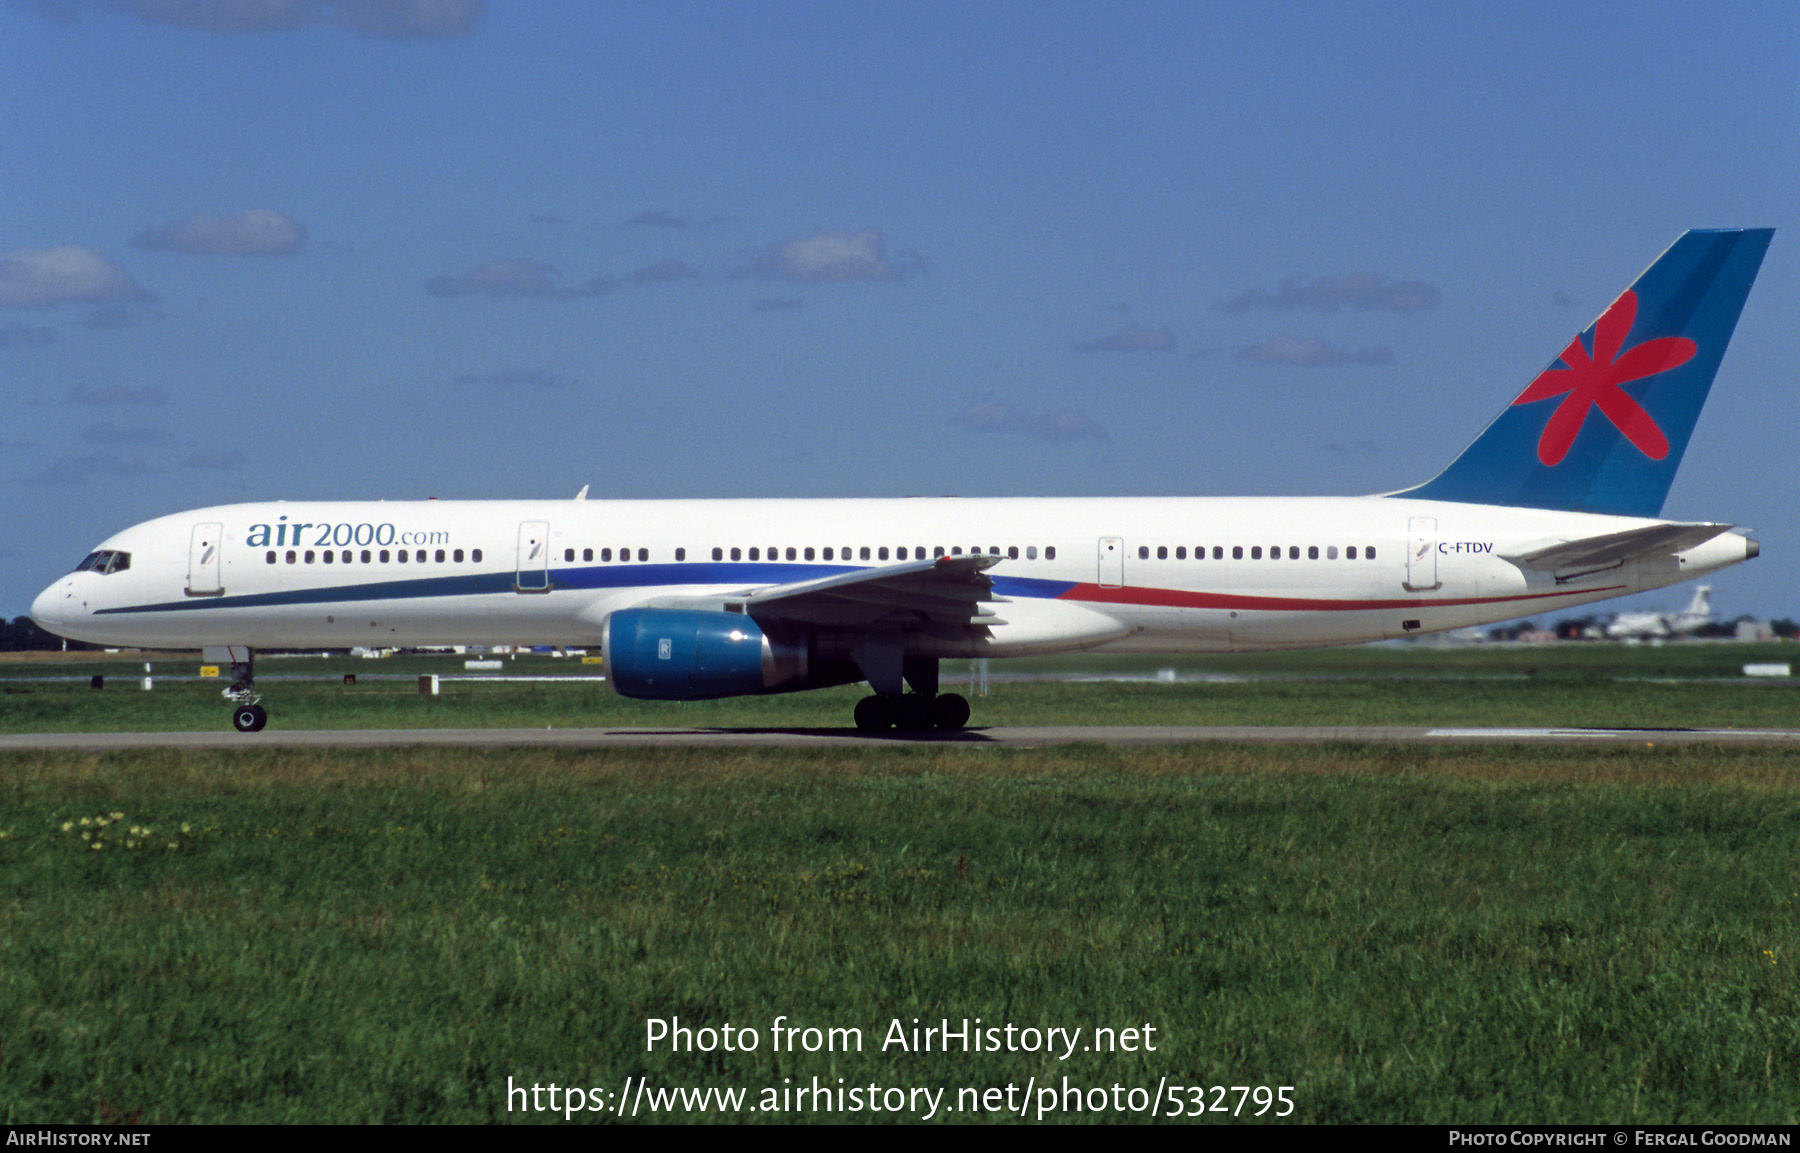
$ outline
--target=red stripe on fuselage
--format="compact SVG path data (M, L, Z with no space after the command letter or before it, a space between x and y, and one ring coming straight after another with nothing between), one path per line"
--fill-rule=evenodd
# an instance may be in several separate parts
M1429 607L1444 607L1521 602L1626 590L1627 586L1612 586L1555 592L1493 597L1436 598L1421 596L1390 599L1331 599L1246 595L1138 587L1103 587L1089 582L1073 586L1058 598L1096 603L1178 608L1271 611L1337 612Z

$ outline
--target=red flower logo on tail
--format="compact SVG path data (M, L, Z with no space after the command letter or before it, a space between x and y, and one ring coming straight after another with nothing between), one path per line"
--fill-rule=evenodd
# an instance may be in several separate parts
M1653 460L1665 459L1671 446L1651 415L1619 385L1677 368L1695 355L1698 345L1686 337L1662 337L1643 342L1619 354L1635 319L1638 303L1635 293L1627 290L1596 323L1591 356L1578 335L1560 355L1564 367L1545 370L1512 403L1516 406L1568 394L1552 413L1538 442L1538 458L1546 467L1559 464L1571 448L1591 408L1597 407L1635 447Z

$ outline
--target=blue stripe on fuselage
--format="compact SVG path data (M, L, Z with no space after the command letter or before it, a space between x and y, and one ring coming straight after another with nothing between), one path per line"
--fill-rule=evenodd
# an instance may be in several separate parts
M418 578L234 596L214 597L96 610L99 615L366 602L514 593L515 572L507 571ZM866 570L864 566L774 562L686 562L680 563L589 566L549 570L552 590L598 590L633 587L712 585L739 585L755 587L793 583ZM1074 586L1074 582L997 575L993 578L995 594L1014 597L1056 598Z

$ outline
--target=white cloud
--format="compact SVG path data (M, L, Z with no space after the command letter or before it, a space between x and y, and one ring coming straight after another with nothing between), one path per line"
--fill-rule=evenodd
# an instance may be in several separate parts
M699 272L679 259L669 258L630 273L625 279L636 284L666 283L675 281L700 278Z
M1064 443L1082 439L1107 440L1109 435L1104 428L1087 415L1076 410L1066 409L1040 413L993 401L981 401L964 409L949 420L948 424L976 432L1013 433L1044 441Z
M1334 345L1315 337L1302 338L1290 335L1283 335L1239 350L1237 358L1262 363L1320 367L1350 364L1381 365L1395 363L1394 353L1384 345L1352 350Z
M0 349L16 347L39 346L55 342L56 337L55 331L47 327L18 324L0 325Z
M152 386L135 387L122 385L98 387L82 385L74 388L67 399L72 403L98 405L125 404L166 405L169 397L162 389Z
M772 244L753 263L753 272L798 281L822 282L895 281L920 267L917 260L897 265L887 260L883 236L877 228L867 228L855 233L820 230L804 239Z
M1173 349L1177 343L1171 331L1167 326L1149 327L1128 323L1109 336L1075 344L1077 350L1095 352L1165 351Z
M494 260L459 276L440 275L427 282L426 289L433 294L443 296L484 295L498 297L565 298L596 296L612 291L616 283L603 275L574 288L560 287L560 275L555 267L546 263L521 258L503 258Z
M85 484L90 478L136 478L159 474L161 470L140 459L126 458L107 452L63 457L34 473L21 478L27 483L42 485Z
M204 255L289 255L299 250L306 236L304 228L291 218L269 209L250 209L222 216L201 212L147 231L134 238L133 243L140 248Z
M477 386L505 389L532 388L543 389L556 389L574 386L580 383L555 374L543 368L505 370L486 374L463 373L451 381L454 387Z
M106 421L88 425L82 432L82 439L89 443L101 445L140 445L156 443L167 439L167 434L161 430L131 427L121 427Z
M199 450L189 454L182 463L184 467L192 469L208 469L226 471L247 467L250 462L247 454L238 450Z
M47 249L19 249L0 254L0 306L21 307L43 307L72 302L102 302L146 300L150 295L123 270L93 249L77 244Z
M1442 296L1436 287L1422 281L1392 281L1372 272L1360 272L1341 277L1289 277L1282 280L1275 291L1253 288L1217 305L1218 311L1241 313L1254 308L1289 311L1302 309L1332 312L1345 308L1409 313L1435 308Z
M119 0L115 5L145 21L219 33L267 32L320 24L335 24L367 35L390 39L458 35L470 32L485 9L485 0Z

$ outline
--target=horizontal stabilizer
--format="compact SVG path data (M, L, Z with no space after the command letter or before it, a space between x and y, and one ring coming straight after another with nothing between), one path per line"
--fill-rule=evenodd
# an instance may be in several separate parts
M1667 523L1574 540L1548 539L1530 542L1516 551L1499 554L1502 558L1521 568L1548 571L1603 567L1641 557L1674 554L1694 547L1731 530L1734 525L1709 523Z

